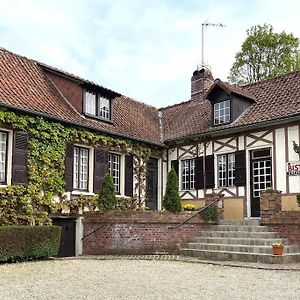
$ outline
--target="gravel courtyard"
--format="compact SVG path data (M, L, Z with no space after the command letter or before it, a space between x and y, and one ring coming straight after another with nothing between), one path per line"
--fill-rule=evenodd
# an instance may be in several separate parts
M34 262L0 265L0 299L199 299L286 299L300 299L300 271L261 270L210 265L206 264L171 261L113 260L54 260L52 261Z

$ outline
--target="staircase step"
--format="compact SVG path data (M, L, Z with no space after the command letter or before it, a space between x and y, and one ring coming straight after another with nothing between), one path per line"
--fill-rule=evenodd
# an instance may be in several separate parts
M248 238L243 238L213 237L207 237L199 236L194 238L191 242L196 243L207 243L214 244L212 243L219 244L247 245L260 246L271 246L274 241L274 238L262 238L258 239ZM285 245L289 245L289 243L287 239L281 239ZM280 239L276 239L277 240L275 241L280 240Z
M214 251L235 252L251 253L264 254L273 254L272 246L271 245L267 246L263 246L243 245L231 245L223 244L201 243L192 243L192 242L187 244L187 248L189 249L202 250ZM297 246L285 246L284 249L284 254L293 253L299 250Z
M257 232L237 231L221 231L205 230L201 232L201 236L206 237L216 237L235 238L259 238L257 239L264 238L276 239L280 238L279 234L275 232Z
M268 232L269 230L270 229L266 226L251 226L245 225L247 226L239 225L212 225L208 227L207 230L220 231L237 231L256 232Z
M219 223L221 225L227 225L244 226L259 226L260 224L260 220L258 219L245 219L241 220L220 220Z
M222 251L211 251L196 249L191 249L185 248L180 250L180 254L184 256L195 257L206 260L229 261L255 262L266 263L283 263L300 262L300 253L286 254L279 256L275 256L271 254L255 253L236 252Z

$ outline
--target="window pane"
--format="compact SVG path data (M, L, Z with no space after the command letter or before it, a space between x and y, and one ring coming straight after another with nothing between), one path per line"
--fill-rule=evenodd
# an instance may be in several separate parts
M74 146L74 150L73 179L73 188L76 189L87 190L88 188L88 175L89 167L88 169L89 154L89 150L85 148L75 147Z
M111 175L115 188L116 192L120 193L120 155L116 154L109 154L109 174Z
M86 92L85 95L85 105L86 105L85 109L86 113L93 114L91 115L96 115L96 94L90 92Z
M99 116L104 118L106 119L110 119L110 100L102 97L100 97L99 100Z
M0 132L0 182L5 182L6 180L6 153L7 137L7 133L3 132Z
M184 190L194 189L195 179L195 160L193 159L189 159L191 160L182 160L181 163L181 189Z
M225 100L227 101L224 101L217 103L214 104L214 124L217 125L230 122L230 100Z

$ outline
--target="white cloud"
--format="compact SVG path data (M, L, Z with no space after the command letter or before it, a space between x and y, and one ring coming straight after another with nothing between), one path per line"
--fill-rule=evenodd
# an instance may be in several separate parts
M188 99L190 91L190 76L201 60L201 25L206 19L210 22L221 22L227 25L223 28L211 27L205 28L205 59L212 68L214 76L225 80L237 52L246 36L245 30L252 25L270 23L274 25L275 30L291 32L300 38L300 31L298 13L300 5L296 0L237 1L206 1L190 0L186 1L168 0L163 1L119 0L86 1L56 0L49 1L23 0L0 0L0 27L1 45L11 50L84 77L122 93L157 106L166 105Z

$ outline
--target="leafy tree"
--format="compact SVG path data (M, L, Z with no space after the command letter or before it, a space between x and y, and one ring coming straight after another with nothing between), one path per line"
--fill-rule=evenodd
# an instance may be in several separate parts
M107 210L111 209L115 209L117 205L115 189L112 178L111 177L109 174L106 174L103 180L102 186L98 197L98 207L101 209L105 209Z
M172 168L169 173L167 179L166 192L163 201L163 207L167 210L173 212L180 212L181 210L181 203L179 193L178 182L178 178L176 173L174 169Z
M247 38L243 43L240 51L236 54L234 63L231 68L228 80L233 83L240 84L246 84L255 82L282 74L295 70L300 69L299 43L299 39L290 34L285 33L284 31L280 33L275 33L272 26L266 24L262 26L258 25L254 26L247 30Z

